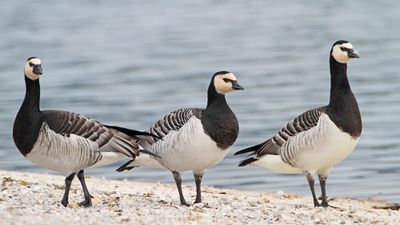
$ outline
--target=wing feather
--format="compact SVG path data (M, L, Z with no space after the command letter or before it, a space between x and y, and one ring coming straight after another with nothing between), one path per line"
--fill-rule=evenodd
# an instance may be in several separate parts
M120 152L128 156L133 158L139 154L139 139L124 133L116 129L110 128L95 120L86 117L82 115L71 112L61 111L50 110L46 111L42 111L42 118L48 125L50 129L59 134L68 137L72 134L82 137L97 144L98 148L94 151L109 152Z
M194 116L195 116L200 119L203 110L198 108L186 108L182 109L179 109L175 111L171 112L163 117L163 118L155 122L155 124L149 129L149 133L153 134L162 138L169 134L172 131L176 131L180 129L188 120ZM146 141L152 144L160 140L153 137L148 137L147 136Z
M273 137L258 145L247 148L237 152L235 155L249 153L251 157L247 159L258 159L268 154L273 155L280 155L284 158L290 157L289 158L295 157L292 148L282 149L283 145L295 137L296 135L306 131L317 125L320 117L325 111L325 107L321 107L307 111L295 118L291 121L284 127L277 132ZM240 164L243 166L254 161L254 160L245 160ZM293 160L283 160L288 163Z

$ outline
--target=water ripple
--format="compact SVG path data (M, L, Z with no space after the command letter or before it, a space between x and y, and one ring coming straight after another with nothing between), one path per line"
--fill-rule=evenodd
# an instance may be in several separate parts
M363 197L375 196L400 202L399 182L398 175L400 171L399 136L400 63L400 33L397 24L400 18L398 1L373 2L353 1L338 6L337 2L318 2L298 1L294 2L240 1L198 1L176 2L122 1L117 3L100 1L60 2L47 0L38 5L25 0L4 2L0 10L0 29L2 33L0 64L1 75L0 90L0 169L47 172L24 159L13 145L11 131L13 121L24 94L22 66L27 57L34 55L43 58L44 74L42 78L42 108L64 109L78 112L108 123L139 129L145 129L166 113L180 107L204 107L206 102L206 90L211 75L218 70L230 70L235 72L246 90L226 97L242 124L239 139L226 159L206 173L204 182L208 185L274 192L280 190L309 195L307 184L303 175L280 175L258 167L237 168L240 159L232 156L233 152L266 139L290 119L309 108L327 104L329 94L328 50L335 39L350 39L362 57L349 63L349 78L360 105L364 123L363 135L357 148L349 158L334 168L329 179L329 195ZM169 172L142 168L126 173L115 173L114 169L122 163L87 171L93 175L149 181L173 182ZM189 172L183 177L188 182L193 182L193 176Z

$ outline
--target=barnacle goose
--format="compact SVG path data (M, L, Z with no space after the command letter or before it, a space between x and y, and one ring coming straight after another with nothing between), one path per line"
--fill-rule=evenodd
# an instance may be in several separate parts
M196 196L195 203L199 203L202 201L201 194L201 181L205 170L219 163L226 155L229 149L234 143L238 136L239 128L237 118L228 105L225 98L225 94L232 91L245 89L238 83L234 74L226 71L221 71L213 74L208 90L208 100L206 109L196 108L191 108L179 109L168 114L162 119L157 121L148 131L163 138L163 140L158 140L153 138L149 138L149 142L143 142L143 147L155 154L160 156L160 158L145 155L138 157L138 161L129 162L122 166L117 171L129 170L137 166L143 166L168 169L172 172L180 197L180 201L182 205L188 206L183 195L181 185L182 182L181 173L185 171L193 171L196 187Z
M334 43L330 53L330 63L331 83L330 100L329 105L309 110L305 112L294 119L276 133L273 137L262 143L237 152L234 155L249 153L250 157L242 161L238 166L245 166L249 164L253 164L271 169L277 172L288 173L304 173L308 181L313 196L314 206L320 206L327 207L328 204L325 187L327 178L332 166L344 160L354 149L359 139L362 129L362 124L361 117L356 99L351 90L347 75L347 62L352 58L359 58L359 55L354 51L351 43L347 41L341 40ZM322 200L321 205L317 200L314 189L314 180L313 176L318 174L322 193Z
M15 144L21 153L29 160L42 167L49 169L63 172L69 174L65 180L65 192L61 202L63 206L67 206L70 187L75 175L77 175L83 190L85 199L79 206L91 206L91 196L85 183L84 174L84 168L101 166L115 162L127 156L133 159L138 156L141 151L145 152L142 147L138 145L139 138L149 135L154 136L148 133L116 127L111 128L99 122L81 115L72 112L49 110L41 111L39 106L40 100L40 92L39 77L42 73L41 60L35 57L30 57L26 63L24 69L26 88L26 92L24 100L15 120L13 130L13 137Z

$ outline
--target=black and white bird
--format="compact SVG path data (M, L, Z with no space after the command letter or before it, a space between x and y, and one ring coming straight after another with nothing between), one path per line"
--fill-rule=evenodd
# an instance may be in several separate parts
M294 119L281 129L271 138L262 143L237 152L234 155L249 153L249 157L240 163L239 166L244 166L252 164L270 169L277 172L286 173L304 173L308 181L313 196L314 206L319 206L328 207L325 185L332 166L344 160L353 150L357 144L361 134L362 128L362 121L358 105L355 97L351 90L347 75L347 63L352 58L359 58L359 55L355 52L351 43L347 41L342 40L334 43L330 53L330 67L331 81L330 100L328 105L310 110L305 112ZM318 175L322 193L322 202L320 204L316 197L314 189L314 175Z
M84 174L84 168L96 167L113 163L127 156L133 159L138 156L140 152L146 152L138 143L140 138L148 135L155 136L148 133L116 127L109 127L99 122L81 115L71 112L50 110L40 111L40 90L39 77L42 73L41 60L35 57L32 57L27 60L24 70L26 87L26 92L24 100L15 120L13 130L13 136L15 144L19 150L27 159L40 166L49 169L62 172L69 174L65 180L65 192L61 203L64 207L68 205L68 199L71 182L76 174L83 188L85 200L79 204L82 206L91 206L91 196L85 183Z
M137 166L143 166L159 168L164 168L171 171L175 180L179 194L181 204L188 206L183 195L181 185L182 182L181 173L185 171L193 171L196 187L196 196L195 203L199 203L202 201L201 194L201 181L205 170L219 163L226 155L238 137L239 127L237 118L228 105L225 98L225 94L232 91L245 89L238 82L234 74L226 71L221 71L214 74L211 80L208 90L208 100L206 109L196 108L187 108L174 111L166 115L163 119L159 120L150 128L149 132L155 135L162 137L163 141L152 138L147 142L143 142L143 147L147 150L161 157L158 158L151 156L144 156L137 157L138 161L129 162L122 166L117 171L129 170Z

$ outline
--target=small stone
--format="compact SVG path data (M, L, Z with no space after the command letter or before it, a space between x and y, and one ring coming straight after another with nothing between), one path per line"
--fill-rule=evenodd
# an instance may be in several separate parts
M283 196L285 193L286 192L279 190L281 191L277 191L276 194L279 196Z

